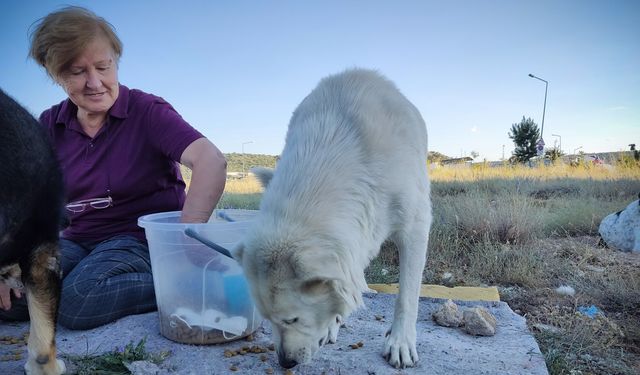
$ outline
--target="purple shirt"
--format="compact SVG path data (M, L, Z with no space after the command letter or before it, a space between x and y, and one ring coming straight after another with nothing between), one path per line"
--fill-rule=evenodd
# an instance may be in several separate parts
M162 98L120 85L118 97L109 111L104 125L93 139L86 135L77 119L77 106L68 99L41 113L40 122L48 129L63 170L68 202L110 196L113 200L113 206L103 209L86 208L83 212L77 213L66 211L71 224L63 233L63 237L76 241L100 241L118 234L132 235L140 239L145 239L144 230L137 225L137 218L146 214L168 211L181 210L185 199L185 185L180 172L178 163L185 148L203 135L192 127Z

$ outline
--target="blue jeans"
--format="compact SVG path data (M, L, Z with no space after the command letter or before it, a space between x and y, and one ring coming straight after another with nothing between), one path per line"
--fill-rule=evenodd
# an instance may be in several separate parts
M145 243L131 236L119 235L98 243L82 244L65 239L60 239L60 260L63 276L60 306L58 314L58 323L69 329L91 329L114 321L124 316L152 311L156 310L156 302L148 248ZM25 298L12 300L12 310L7 312L0 310L0 319L11 320L28 320L28 314Z

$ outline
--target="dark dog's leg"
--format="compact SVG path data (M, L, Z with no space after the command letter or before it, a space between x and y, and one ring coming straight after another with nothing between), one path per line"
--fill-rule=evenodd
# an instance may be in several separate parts
M28 358L25 368L26 374L39 374L54 375L62 374L65 370L64 362L56 358L56 349L55 336L57 312L60 298L61 279L58 258L58 243L45 243L35 250L29 271L25 279L25 283L30 319L30 333L28 341Z

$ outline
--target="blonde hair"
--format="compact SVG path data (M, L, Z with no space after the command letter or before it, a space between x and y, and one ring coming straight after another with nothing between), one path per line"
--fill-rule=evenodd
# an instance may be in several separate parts
M46 69L48 75L56 81L60 76L83 51L93 41L98 38L104 38L111 46L117 63L122 53L122 44L115 31L114 27L104 19L87 9L81 7L69 6L49 14L35 23L35 27L30 36L31 42L29 56Z

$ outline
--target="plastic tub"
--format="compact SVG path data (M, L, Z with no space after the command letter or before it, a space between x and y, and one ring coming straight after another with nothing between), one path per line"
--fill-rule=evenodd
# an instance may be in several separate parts
M250 210L215 210L209 223L197 224L179 223L180 211L158 213L140 217L137 224L144 228L148 242L153 273L155 291L160 321L160 331L163 336L174 341L189 344L209 344L222 343L245 337L254 332L260 325L262 320L251 298L247 283L240 266L236 261L219 253L195 239L185 235L185 230L189 229L205 239L230 250L240 241L258 211Z

